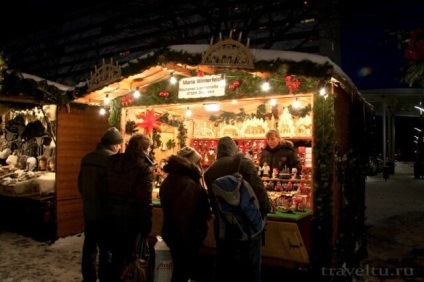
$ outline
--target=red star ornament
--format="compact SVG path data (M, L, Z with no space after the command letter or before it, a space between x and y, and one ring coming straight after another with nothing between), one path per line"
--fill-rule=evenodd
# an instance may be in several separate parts
M156 120L162 116L160 115L156 115L154 111L155 110L146 110L146 114L140 114L136 117L144 120L140 123L137 123L137 126L144 129L146 134L150 135L152 133L153 129L160 131L160 124L162 123Z

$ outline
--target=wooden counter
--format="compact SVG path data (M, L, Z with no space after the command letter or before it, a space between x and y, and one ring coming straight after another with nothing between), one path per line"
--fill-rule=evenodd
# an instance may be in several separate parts
M311 212L308 208L305 212L294 212L292 213L278 212L269 213L265 233L265 244L262 250L264 263L270 264L274 264L293 267L297 265L305 265L309 264L309 257L311 241L310 239L311 225L311 220L312 216ZM154 206L153 211L153 225L151 235L156 236L161 234L161 228L163 219L163 215L159 199L153 201ZM214 252L215 242L213 232L213 218L209 223L209 228L207 237L204 242L205 247L212 249L208 251Z

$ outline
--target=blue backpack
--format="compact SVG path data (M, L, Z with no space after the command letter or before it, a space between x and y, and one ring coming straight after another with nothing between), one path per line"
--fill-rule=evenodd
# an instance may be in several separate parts
M265 224L265 218L262 217L258 200L254 191L250 184L247 182L238 171L236 173L220 177L213 181L212 186L212 191L215 197L215 204L220 222L219 238L222 239L230 237L240 241L246 241L258 235L264 230ZM238 166L240 166L241 158L240 158Z

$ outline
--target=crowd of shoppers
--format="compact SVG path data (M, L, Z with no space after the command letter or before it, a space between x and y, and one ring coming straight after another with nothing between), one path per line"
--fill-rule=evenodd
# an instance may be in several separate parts
M154 163L151 158L152 140L148 135L136 133L130 139L124 152L119 152L123 139L117 128L110 128L103 135L95 150L83 157L78 181L78 188L82 196L84 213L85 232L81 269L84 281L119 281L126 265L134 261L137 236L147 236L152 230L152 191L154 179ZM214 180L222 176L239 172L252 187L259 201L261 213L265 219L271 208L271 204L255 164L251 158L245 157L231 137L225 136L218 140L216 160L203 172L202 157L194 148L185 147L168 157L163 169L167 176L161 184L159 194L163 215L161 235L170 249L174 267L171 282L201 281L200 251L208 231L208 222L217 211L216 201L211 188ZM240 241L232 236L231 230L227 230L223 238L218 235L222 223L217 215L214 220L214 234L216 245L216 281L261 281L262 233L247 241ZM276 168L297 168L300 174L301 167L292 145L287 142L280 142L279 131L271 130L266 133L267 145L261 153L261 163L267 163ZM242 273L235 272L238 256L245 269ZM99 268L96 272L96 260L99 252ZM235 161L241 158L240 165Z

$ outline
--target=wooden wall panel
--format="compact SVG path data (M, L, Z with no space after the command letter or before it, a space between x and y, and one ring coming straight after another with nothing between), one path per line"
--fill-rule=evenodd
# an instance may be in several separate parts
M57 209L57 215L58 227L60 222L60 227L57 232L58 237L62 237L75 234L82 232L84 227L83 223L82 204L81 199L76 199L72 200L58 200L57 203L58 208Z
M99 116L98 107L89 107L84 110L78 110L71 108L69 113L64 109L58 112L57 123L57 150L56 154L57 168L56 180L57 202L57 231L58 237L62 237L79 233L83 231L82 201L78 191L77 182L81 158L86 154L94 149L104 131L109 127L107 116Z

